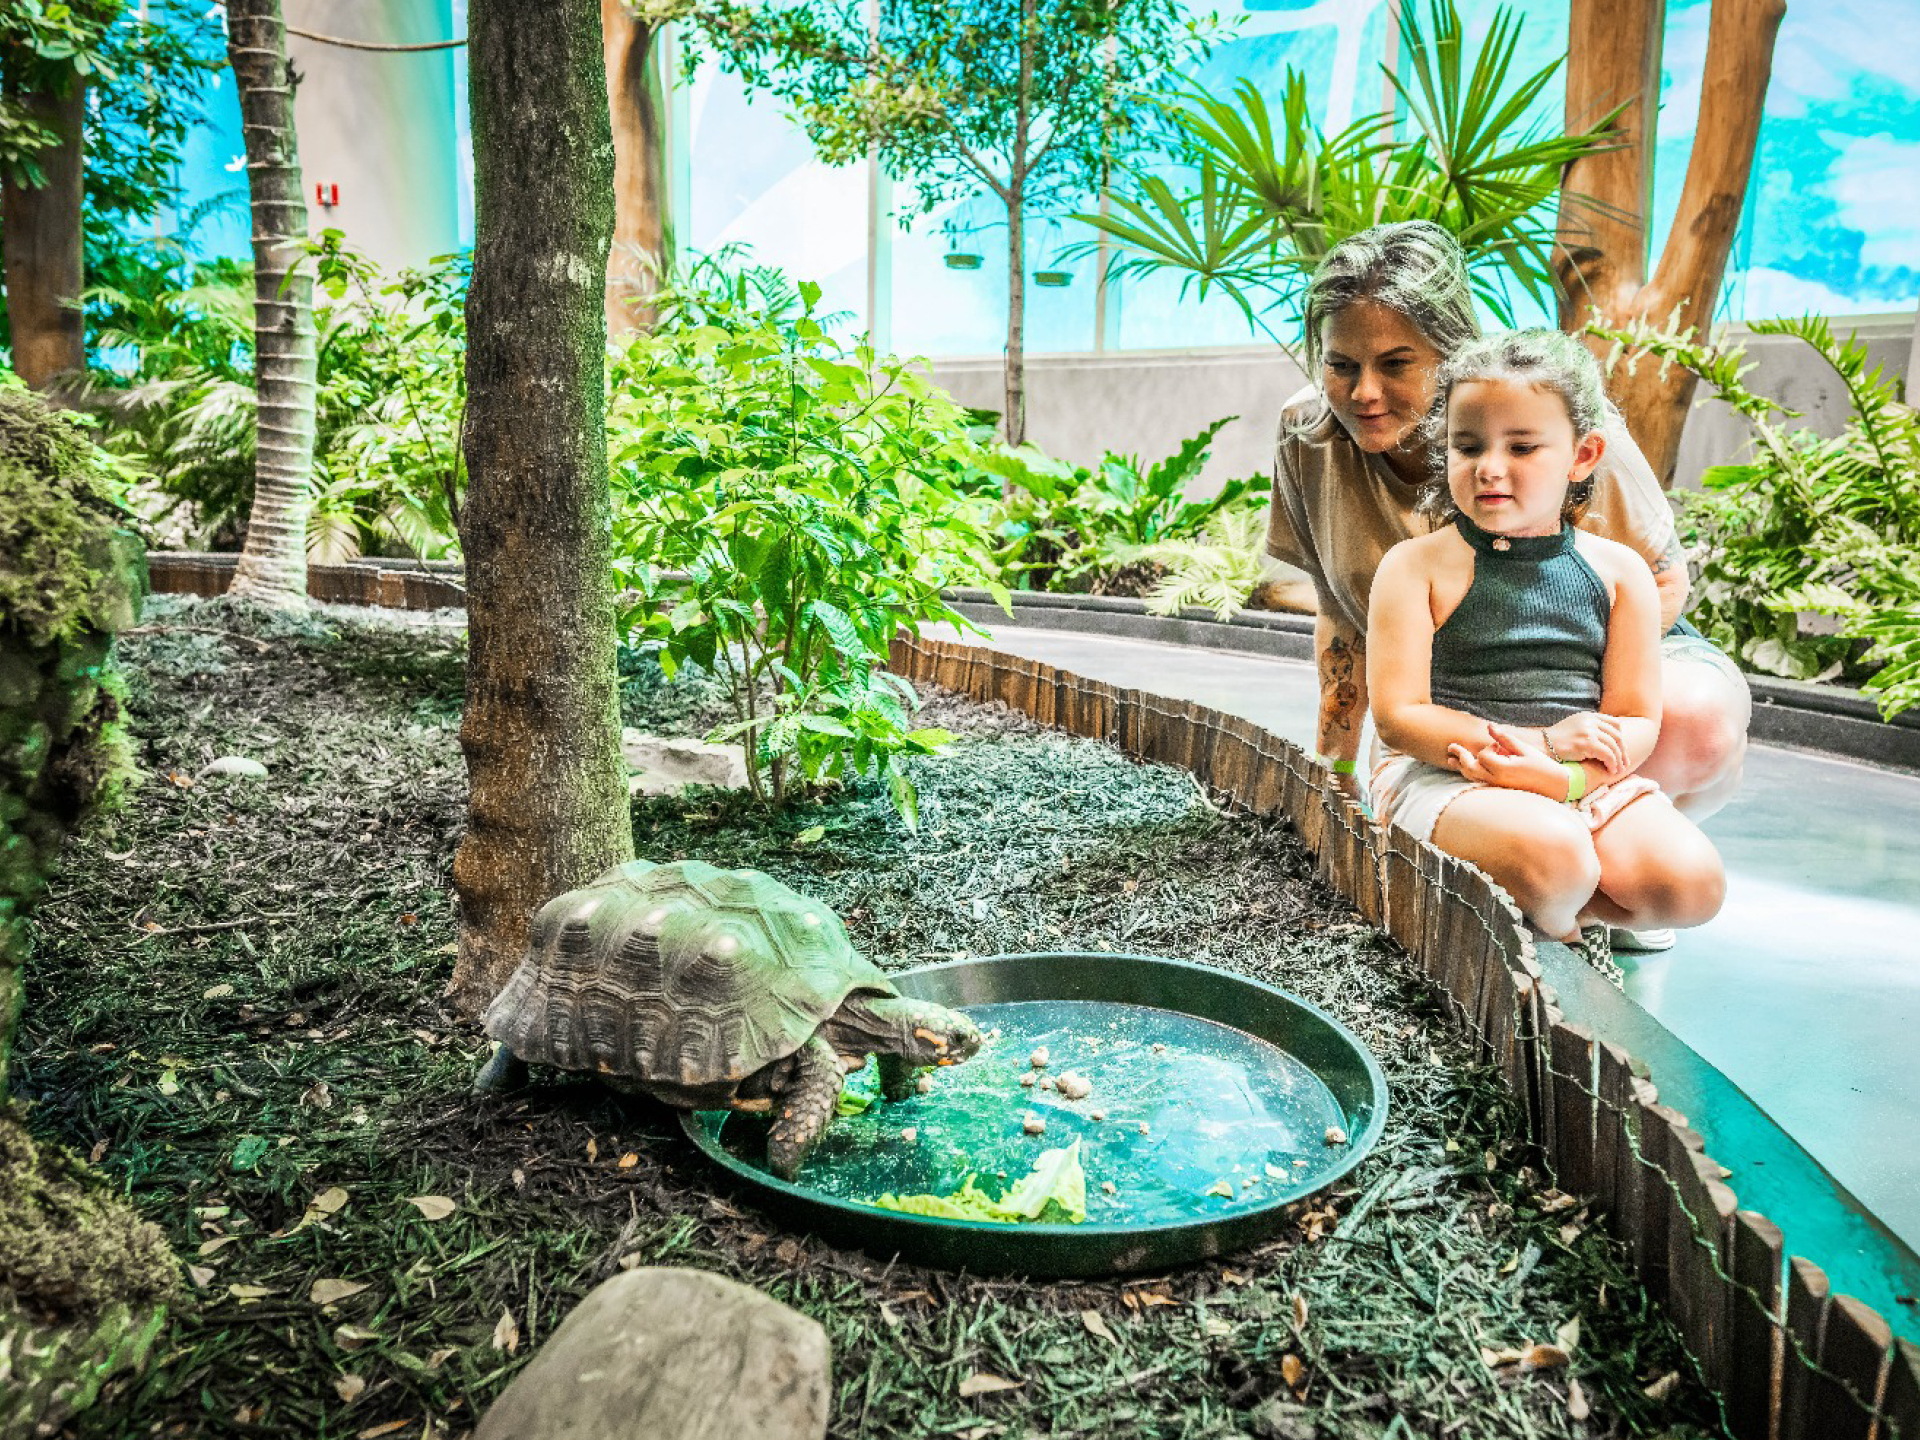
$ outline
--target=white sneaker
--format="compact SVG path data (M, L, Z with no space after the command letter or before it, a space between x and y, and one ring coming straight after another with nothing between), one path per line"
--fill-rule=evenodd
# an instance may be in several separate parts
M1635 930L1617 926L1609 928L1611 949L1631 953L1648 953L1665 951L1673 948L1676 942L1675 931L1667 928Z

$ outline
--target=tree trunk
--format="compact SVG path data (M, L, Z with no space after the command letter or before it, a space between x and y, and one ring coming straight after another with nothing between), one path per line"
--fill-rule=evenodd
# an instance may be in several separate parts
M633 855L625 771L619 747L604 399L606 269L613 222L613 152L599 15L580 0L474 0L468 18L477 234L468 316L466 459L470 485L460 531L466 563L469 654L461 740L471 784L469 822L453 866L461 923L457 963L449 991L459 1008L474 1014L498 991L524 954L531 916L541 903Z
M229 595L287 608L306 605L306 536L315 430L317 354L312 308L312 271L303 252L308 234L280 0L228 0L226 42L239 96L251 205L254 266L257 423L255 487L244 544Z
M1653 154L1651 102L1657 95L1663 16L1661 0L1638 0L1624 9L1610 0L1573 0L1565 123L1571 129L1628 98L1636 102L1621 119L1630 143L1621 149L1583 158L1570 168L1562 190L1590 195L1599 207L1563 205L1559 230L1562 327L1576 331L1597 312L1604 323L1616 326L1637 318L1704 330L1710 323L1747 190L1784 0L1714 0L1696 134L1673 228L1649 280L1647 247ZM1615 375L1610 389L1661 482L1669 484L1697 377L1680 367L1641 366ZM1610 217L1600 206L1624 212Z
M34 120L59 134L59 142L37 152L34 158L46 176L46 185L33 188L0 181L0 233L4 234L4 265L14 369L29 386L43 390L56 376L82 368L85 361L83 313L77 297L83 285L82 219L85 82L73 75L64 94L18 94L11 98Z
M663 124L666 107L651 54L658 28L637 18L624 0L601 0L603 42L615 158L614 177L615 221L605 289L605 309L609 332L616 335L650 327L655 317L649 302L667 266L667 193Z
M1008 325L1004 364L1004 433L1009 446L1020 446L1026 440L1026 402L1024 376L1024 198L1037 25L1035 0L1022 0L1020 50L1015 139L1009 166L1009 185L1007 201L1009 241Z

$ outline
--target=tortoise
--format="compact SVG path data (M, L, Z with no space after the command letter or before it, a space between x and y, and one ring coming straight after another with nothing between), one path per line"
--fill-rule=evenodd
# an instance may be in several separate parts
M547 902L534 917L527 956L483 1015L483 1029L498 1044L473 1084L480 1092L524 1082L528 1061L596 1075L619 1090L644 1092L680 1108L774 1112L766 1149L770 1170L790 1181L833 1116L844 1076L878 1054L883 1095L900 1100L913 1090L916 1067L957 1063L977 1051L982 1037L968 1017L934 1003L903 997L883 972L854 948L833 912L755 869L727 870L694 859L662 864L636 859Z

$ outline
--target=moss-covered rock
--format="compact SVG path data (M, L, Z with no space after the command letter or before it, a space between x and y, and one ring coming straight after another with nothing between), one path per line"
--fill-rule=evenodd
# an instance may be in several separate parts
M180 1291L178 1267L159 1228L138 1218L78 1162L57 1149L36 1144L12 1109L0 1109L0 1374L0 1438L52 1433L64 1419L91 1404L107 1378L143 1362Z
M37 1145L5 1100L7 1063L21 998L29 919L68 837L89 813L112 801L132 770L122 716L123 687L109 664L114 636L135 622L145 587L144 550L117 498L118 472L75 417L52 412L32 393L0 385L0 1437L50 1433L65 1417L90 1404L107 1378L146 1356L179 1285L177 1265L161 1234L63 1151Z
M145 587L144 549L118 500L119 474L112 459L93 444L81 419L52 411L32 392L0 386L0 1097L4 1097L9 1048L20 1001L26 918L45 887L64 840L91 810L112 802L132 767L121 719L121 689L108 664L114 636L134 623Z

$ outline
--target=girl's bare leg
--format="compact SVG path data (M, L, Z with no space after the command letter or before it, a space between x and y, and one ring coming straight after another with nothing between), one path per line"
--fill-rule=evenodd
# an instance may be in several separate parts
M1725 890L1724 868L1716 850L1691 820L1657 797L1650 796L1627 805L1592 838L1600 863L1599 887L1588 907L1589 914L1610 924L1639 929L1696 926L1712 918L1721 907Z
M1577 935L1577 919L1595 896L1602 865L1586 822L1567 806L1527 792L1482 787L1460 795L1441 813L1432 841L1440 849L1479 866L1512 895L1527 919L1550 937L1569 938Z

